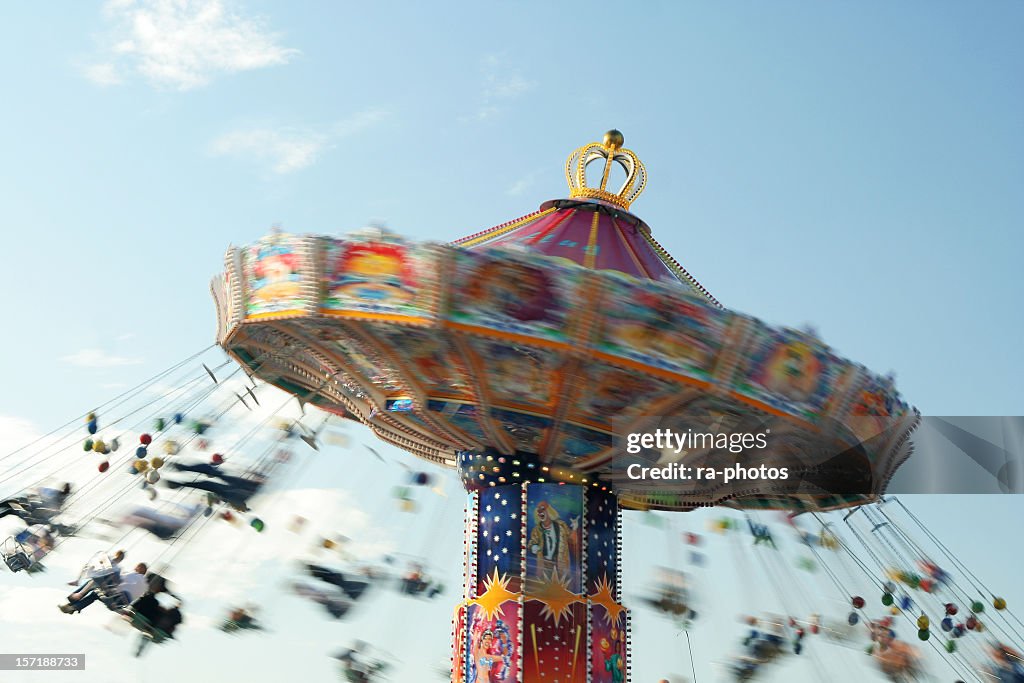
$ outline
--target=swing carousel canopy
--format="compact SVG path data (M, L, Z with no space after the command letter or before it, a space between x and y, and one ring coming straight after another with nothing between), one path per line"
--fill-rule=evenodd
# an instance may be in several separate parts
M375 227L340 237L274 233L249 246L227 250L224 273L211 284L218 311L218 343L250 373L324 409L368 425L379 438L432 462L460 468L468 487L507 483L527 465L548 478L614 489L625 506L681 510L734 498L741 506L840 508L878 495L911 448L908 437L919 419L887 379L837 355L812 333L772 327L752 317L723 308L658 242L629 208L648 182L642 162L623 143L621 134L612 130L603 141L575 149L565 165L570 198L546 202L535 212L448 244L414 242ZM653 415L671 418L678 425L727 424L732 431L771 431L773 438L751 463L806 470L831 466L832 478L857 480L857 490L797 489L766 481L726 489L681 482L649 490L623 476L619 434L634 431ZM704 458L744 462L748 455L711 451L678 453L679 463ZM621 167L626 179L617 190L609 186L613 164ZM822 453L808 467L808 452Z

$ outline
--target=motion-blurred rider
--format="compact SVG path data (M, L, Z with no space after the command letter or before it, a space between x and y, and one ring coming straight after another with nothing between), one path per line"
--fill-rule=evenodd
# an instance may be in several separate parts
M65 502L71 491L71 483L64 483L62 487L58 489L44 487L15 498L0 502L0 517L11 515L19 517L28 524L43 524L48 523L61 512Z
M225 474L218 466L206 463L187 465L172 462L171 467L178 471L202 474L221 481L209 480L185 482L170 480L165 480L169 488L174 489L185 487L206 491L213 494L221 500L240 512L249 511L248 502L263 486L267 481L266 477L258 473L253 473L246 476L237 476Z
M144 563L139 563L134 567L133 571L123 575L119 575L116 590L120 592L120 603L124 606L130 605L143 596L149 588L149 582L147 578L148 566ZM69 614L80 612L97 600L112 597L103 595L99 589L95 579L91 579L77 591L68 596L68 603L59 606L62 612Z

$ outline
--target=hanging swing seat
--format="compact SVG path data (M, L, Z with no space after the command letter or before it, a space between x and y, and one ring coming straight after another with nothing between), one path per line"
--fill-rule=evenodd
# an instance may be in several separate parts
M264 630L262 625L258 622L250 615L246 613L238 616L232 616L226 619L220 628L224 632L229 633L233 633L246 630Z
M15 573L27 570L32 566L31 549L27 548L20 543L13 537L8 537L0 547L4 562L9 569Z
M431 600L444 592L444 586L440 582L434 581L425 575L409 575L404 577L400 581L399 589L402 594L418 597L421 596Z
M9 569L15 573L22 571L33 573L41 572L45 570L40 561L48 552L35 535L28 531L24 531L16 536L8 537L0 546L0 555ZM36 538L39 546L31 541Z
M685 574L681 571L664 568L660 568L656 574L653 589L650 593L640 598L643 602L666 616L685 619L692 616L693 612L690 606L689 583Z
M342 672L345 680L351 683L372 683L372 681L378 680L378 676L388 669L389 665L383 661L375 660L364 663L351 659L346 660L342 659Z
M306 564L304 569L313 577L341 589L344 594L352 600L358 600L370 586L370 582L352 575L343 573L324 566L313 564Z
M128 607L130 604L124 592L120 587L120 576L118 571L112 574L108 574L93 579L95 589L101 602L112 611L120 611Z
M150 644L160 644L170 639L173 639L173 636L162 630L154 626L152 622L144 616L127 607L122 612L132 627L141 633L135 653L135 657L139 657Z

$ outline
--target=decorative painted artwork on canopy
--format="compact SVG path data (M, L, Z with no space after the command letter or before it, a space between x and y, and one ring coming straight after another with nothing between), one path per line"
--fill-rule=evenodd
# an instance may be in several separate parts
M591 683L622 683L626 680L627 664L626 636L627 628L627 618L626 611L620 607L613 607L611 611L602 604L592 604L590 611L591 643Z
M604 317L596 346L599 351L662 368L701 380L708 380L722 345L730 314L717 308L698 298L675 289L640 281L613 273L607 273L605 292L601 305Z
M590 362L585 365L583 372L586 378L586 390L580 393L575 414L590 420L604 422L609 428L608 416L613 416L617 419L625 419L641 413L650 406L655 405L662 399L679 395L680 389L678 384L636 372L614 368L606 363ZM642 396L643 400L637 400Z
M468 381L452 360L447 343L437 335L412 327L377 328L374 332L389 349L398 349L402 351L404 364L415 381L429 397L467 397L467 389Z
M740 379L736 389L739 393L763 402L779 410L813 421L820 417L833 390L836 380L846 368L821 342L810 335L792 330L774 330L759 323L753 336L752 359L745 377Z
M583 518L583 491L578 487L561 486L556 483L532 483L527 485L527 567L526 592L529 597L539 597L553 593L582 594L581 561Z
M909 406L901 400L896 392L892 378L868 375L866 381L857 392L851 407L851 415L846 424L860 441L867 441L895 426L909 411Z
M484 340L472 340L471 346L480 359L480 366L486 370L486 386L493 401L499 403L516 403L524 405L547 405L550 401L554 381L553 374L559 363L559 357L554 353L543 349L529 348Z
M600 453L613 445L613 438L611 434L571 423L566 423L561 426L561 430L559 435L560 441L557 454L558 461L567 464L573 463L577 460Z
M515 593L522 590L521 566L522 552L521 539L522 519L522 488L509 486L481 490L479 497L477 536L477 546L479 554L477 562L477 596L487 591L487 580L492 578L496 572L499 577L508 578L508 590Z
M520 601L509 600L494 609L478 604L471 605L468 614L469 623L467 645L467 675L465 680L471 683L512 683L519 680L520 672L519 643Z
M550 680L562 683L585 683L587 679L588 658L587 649L587 606L582 603L554 604L528 599L524 606L525 623L529 625L528 631L523 634L524 646L523 659L524 681L537 682Z
M302 253L302 238L284 234L273 234L248 247L243 254L243 270L247 286L246 307L246 317L265 317L279 315L295 315L303 313L309 302L303 294L305 259Z
M526 413L495 408L491 412L492 417L513 440L517 450L529 452L537 452L552 422L550 418Z
M479 423L479 408L473 404L444 401L429 400L427 409L440 414L441 419L445 419L454 426L477 440L480 444L487 443L488 439Z
M429 311L422 273L431 271L431 264L437 262L432 250L421 248L414 251L397 237L383 233L360 241L358 234L345 241L329 239L324 245L324 283L325 293L321 309L325 313L349 311L422 316Z
M453 322L493 329L497 331L563 342L567 339L568 303L574 300L579 281L577 270L532 257L504 250L485 252L454 250L454 268L449 285L450 317Z

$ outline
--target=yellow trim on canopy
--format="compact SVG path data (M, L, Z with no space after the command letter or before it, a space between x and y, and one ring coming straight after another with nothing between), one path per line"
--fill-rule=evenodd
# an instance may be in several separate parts
M556 210L555 206L539 213L533 214L517 220L503 227L491 230L479 236L464 242L456 242L455 246L462 248L467 248L503 235L521 226L539 219L547 215Z
M584 262L585 267L594 269L596 261L596 252L598 233L598 227L600 215L600 211L594 211Z

